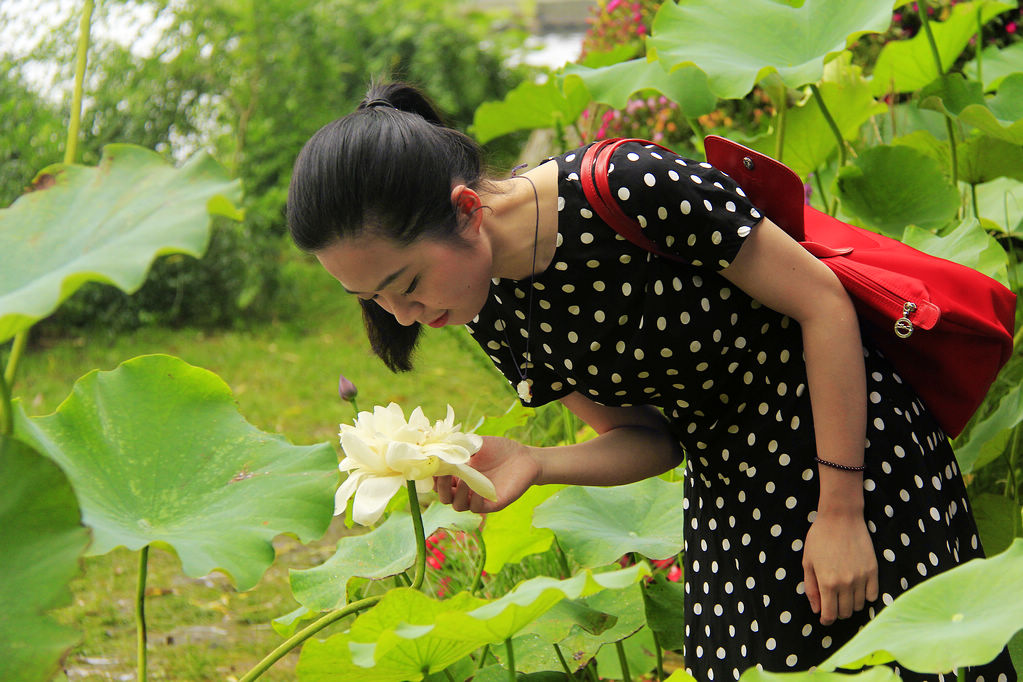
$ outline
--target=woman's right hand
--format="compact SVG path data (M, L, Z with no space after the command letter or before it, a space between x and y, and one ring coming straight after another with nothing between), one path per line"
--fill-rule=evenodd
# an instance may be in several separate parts
M482 448L470 458L469 465L490 479L496 489L497 501L490 501L475 493L461 480L452 476L435 476L434 487L441 502L452 506L457 511L471 511L477 513L486 513L500 510L515 501L531 486L540 482L541 467L531 448L516 441L501 437L484 436Z

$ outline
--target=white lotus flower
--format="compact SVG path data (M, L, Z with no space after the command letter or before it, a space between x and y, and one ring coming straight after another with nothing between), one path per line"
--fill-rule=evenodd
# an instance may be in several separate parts
M437 421L432 427L419 406L414 409L407 421L401 408L393 402L386 407L377 406L370 412L360 412L353 425L341 424L340 443L345 455L339 465L339 469L350 473L335 494L335 516L344 513L348 501L354 494L353 521L365 525L373 524L379 519L391 498L407 480L415 480L417 492L423 493L433 489L433 476L452 475L459 477L475 492L490 500L496 499L496 492L490 480L468 465L469 458L482 447L482 439L478 434L461 432L461 424L454 424L454 412L449 405L446 419Z

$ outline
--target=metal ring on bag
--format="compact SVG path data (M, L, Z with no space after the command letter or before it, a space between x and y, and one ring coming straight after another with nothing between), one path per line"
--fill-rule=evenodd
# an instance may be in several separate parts
M752 171L754 167L754 163L752 159L747 156L742 159L742 163L746 170Z

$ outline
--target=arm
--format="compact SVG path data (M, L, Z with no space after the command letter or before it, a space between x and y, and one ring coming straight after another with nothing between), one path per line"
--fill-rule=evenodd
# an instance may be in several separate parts
M802 330L809 391L819 458L840 464L859 467L863 462L866 427L866 381L859 330L853 305L835 274L766 218L754 228L734 260L721 274L763 304L798 321ZM820 492L817 515L805 542L803 559L806 593L814 611L820 613L825 625L862 608L864 601L877 599L877 563L863 517L863 473L843 471L820 465L818 469Z
M602 406L575 392L560 399L563 404L598 432L598 437L575 445L551 447L530 447L505 438L484 437L484 447L469 460L472 466L486 475L494 482L499 498L495 503L473 494L468 487L449 477L438 477L435 485L440 501L460 511L468 509L478 513L498 511L520 497L530 486L555 483L608 486L629 483L662 473L678 465L682 458L681 451L664 418L656 409L647 406L624 408Z

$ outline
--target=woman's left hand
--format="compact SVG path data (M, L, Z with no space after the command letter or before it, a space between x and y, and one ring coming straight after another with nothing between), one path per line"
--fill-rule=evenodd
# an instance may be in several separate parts
M806 537L803 552L803 563L805 592L814 613L819 613L822 625L829 625L839 618L847 618L864 607L865 602L876 600L879 592L878 565L869 533L861 513L838 513L822 514L818 513Z

